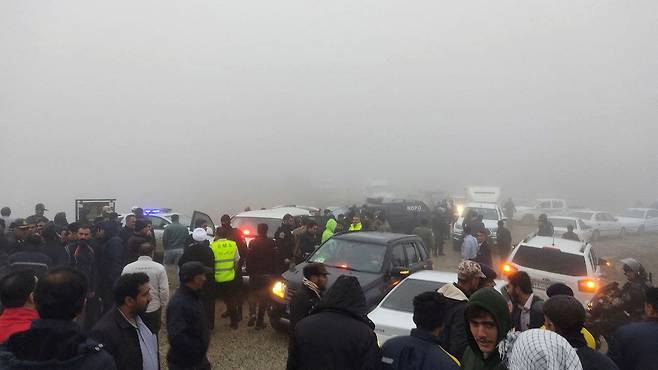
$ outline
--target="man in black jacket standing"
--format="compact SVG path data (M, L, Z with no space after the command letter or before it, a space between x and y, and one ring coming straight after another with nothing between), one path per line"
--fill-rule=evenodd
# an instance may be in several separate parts
M511 233L509 229L505 227L505 222L502 220L498 220L498 228L496 232L497 248L501 259L504 259L508 257L511 251L512 245L512 238Z
M357 278L353 276L342 275L336 281L323 298L312 314L297 323L290 348L287 369L380 369L381 358L380 351L374 331L374 325L367 317L367 307L365 297Z
M193 261L182 265L179 273L181 284L172 297L167 308L167 331L170 348L167 355L168 369L173 370L209 370L211 366L206 355L209 346L210 334L206 321L200 295L208 275L214 271L199 262Z
M250 278L249 285L251 292L251 301L249 305L250 318L247 326L255 326L255 330L261 330L265 328L264 322L264 314L267 309L269 300L268 289L271 278L276 272L275 248L274 241L267 236L268 228L267 224L262 223L257 226L258 235L255 239L251 241L247 258L246 268Z
M512 323L516 331L522 331L539 328L544 324L544 318L543 307L544 301L538 297L534 295L530 278L528 274L524 271L518 271L508 277L509 282L506 288L508 294L514 306L511 313Z
M208 274L207 279L200 294L202 300L207 322L209 329L214 329L215 315L215 281L213 273L215 264L215 257L207 239L207 234L205 229L201 228L195 228L192 234L193 243L187 246L184 251L178 262L179 269L187 262L196 261L209 268L211 272Z
M274 235L277 255L277 272L282 273L289 269L294 261L294 256L293 254L295 242L292 232L295 228L295 221L293 215L287 214L283 217L281 226L276 231Z
M329 275L323 263L312 263L305 266L303 270L303 285L293 296L290 303L290 331L291 337L294 332L294 327L299 321L308 316L312 308L318 304L321 298L322 293L326 287L328 280L327 276Z
M141 319L140 314L144 313L150 301L150 288L148 275L144 273L123 274L117 281L114 288L115 307L104 315L94 326L90 332L90 336L104 345L106 350L114 357L118 370L159 370L159 355L157 338Z
M120 237L112 234L113 226L110 221L103 221L96 226L96 250L98 254L97 258L98 280L98 293L103 302L104 313L112 308L114 300L113 297L113 285L121 275L123 267L124 245Z

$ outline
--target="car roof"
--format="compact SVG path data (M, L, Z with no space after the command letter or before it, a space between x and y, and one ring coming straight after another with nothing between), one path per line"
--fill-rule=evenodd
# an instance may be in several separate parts
M635 207L631 208L627 208L624 210L637 210L641 211L656 210L653 208L642 208Z
M414 235L369 231L359 231L357 232L350 232L337 234L332 237L334 239L338 239L354 241L366 243L388 245L400 240L409 239L420 239L418 236Z
M543 247L557 248L566 253L582 255L584 254L584 250L588 243L584 242L543 236L536 236L519 244L536 248L545 248Z
M474 202L470 203L466 203L464 206L464 208L480 208L495 209L499 208L497 204L493 203L477 203Z
M240 217L263 218L269 218L282 219L286 214L290 214L293 216L311 216L311 214L308 210L300 208L292 207L280 207L282 208L277 208L262 210L256 210L243 212L236 215L233 217Z
M579 217L569 216L555 215L557 216L548 216L549 219L557 219L574 220L580 220L580 218Z

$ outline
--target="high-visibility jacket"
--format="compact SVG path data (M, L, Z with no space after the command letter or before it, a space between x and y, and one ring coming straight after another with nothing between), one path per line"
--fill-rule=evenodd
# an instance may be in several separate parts
M214 254L214 271L215 281L219 283L233 281L236 275L235 266L236 261L239 259L237 245L234 241L226 239L218 239L209 244Z
M360 223L356 224L350 224L349 229L347 230L352 231L360 231L362 228L362 224Z

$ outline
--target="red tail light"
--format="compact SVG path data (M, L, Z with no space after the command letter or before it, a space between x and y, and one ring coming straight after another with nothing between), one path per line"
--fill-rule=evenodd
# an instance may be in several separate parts
M579 280L578 283L578 287L579 291L589 293L595 293L598 289L598 285L596 281L587 279L585 280Z
M243 230L242 232L244 236L249 236L251 234L250 230Z

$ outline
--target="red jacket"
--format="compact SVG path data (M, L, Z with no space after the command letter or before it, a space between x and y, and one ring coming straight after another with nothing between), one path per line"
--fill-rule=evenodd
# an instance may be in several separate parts
M4 343L12 334L25 331L29 329L34 319L39 319L38 312L32 309L22 307L18 308L6 308L0 316L0 343Z

